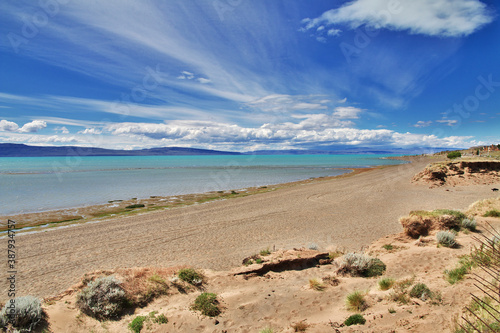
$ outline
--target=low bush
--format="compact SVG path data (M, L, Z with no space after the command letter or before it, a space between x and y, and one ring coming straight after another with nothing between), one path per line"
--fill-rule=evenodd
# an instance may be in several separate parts
M221 312L219 307L219 303L217 300L217 295L213 293L207 293L205 292L197 297L192 308L194 310L200 311L203 315L207 316L212 317L218 316Z
M449 231L440 231L436 234L436 238L439 244L444 246L447 247L455 247L456 245L455 234Z
M417 283L419 284L414 285L410 292L410 297L417 298L418 298L424 301L432 296L432 292L431 291L426 285L422 283Z
M382 275L386 269L386 265L379 259L370 257L363 254L353 253L348 253L343 257L338 270L338 273L343 274L350 274L354 276L372 277Z
M354 314L349 317L344 321L344 325L346 326L357 325L363 325L366 323L366 319L360 314Z
M471 231L475 231L477 226L477 222L474 218L468 219L470 218L466 218L462 220L462 227L467 229Z
M179 279L193 285L199 285L203 283L203 280L204 276L199 272L191 268L185 268L187 269L183 269L179 270L178 275Z
M364 311L368 306L365 300L365 294L360 291L355 291L347 295L346 299L346 303L348 310L360 312Z
M390 278L383 278L379 280L378 283L380 290L384 290L384 291L389 289L394 285L395 281L394 279Z
M45 315L42 308L40 299L32 296L23 296L13 299L12 304L10 300L7 302L0 312L0 328L5 328L10 323L16 330L21 332L33 330L43 319ZM12 313L10 307L13 303L12 309Z
M145 316L138 316L133 319L133 320L128 326L128 327L132 332L136 333L140 333L141 329L142 330L144 323L148 318Z
M273 329L271 328L264 328L266 329L262 329L259 333L274 333Z
M463 155L460 154L462 153L458 151L452 151L454 152L449 152L447 155L448 158L451 159L459 158Z
M486 217L500 217L500 211L495 209L491 210L490 210L486 212L483 216Z
M91 282L78 294L76 304L81 311L97 319L105 319L117 317L121 314L127 301L124 291L121 286L121 282L111 275L107 277L103 277Z

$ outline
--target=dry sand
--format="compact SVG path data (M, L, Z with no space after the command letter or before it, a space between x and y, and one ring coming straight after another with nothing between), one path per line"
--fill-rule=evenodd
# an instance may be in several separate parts
M352 250L367 246L381 237L402 231L397 219L411 210L444 208L463 209L476 200L488 198L492 195L489 185L430 189L426 186L411 184L410 179L429 162L429 158L415 158L412 164L381 168L349 177L344 177L283 188L267 193L135 216L105 220L98 223L87 223L63 229L55 229L45 232L17 236L16 240L18 260L17 290L19 295L31 295L46 297L58 294L79 281L84 273L100 269L113 269L119 267L169 266L184 265L220 270L240 266L242 258L255 253L264 248L293 248L315 243L322 249L341 247ZM2 270L0 277L0 300L5 301L7 297L6 273ZM6 249L7 243L5 238L0 241L0 248Z

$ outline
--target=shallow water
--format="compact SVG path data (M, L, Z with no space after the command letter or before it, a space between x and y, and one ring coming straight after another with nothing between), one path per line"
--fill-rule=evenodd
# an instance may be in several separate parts
M233 156L222 155L218 156L125 156L95 157L34 157L20 158L6 157L0 158L0 215L25 213L105 203L110 200L138 198L146 198L153 195L160 196L177 195L220 190L237 189L295 181L312 177L335 176L349 171L338 168L352 168L399 164L405 162L383 158L391 155L243 155Z

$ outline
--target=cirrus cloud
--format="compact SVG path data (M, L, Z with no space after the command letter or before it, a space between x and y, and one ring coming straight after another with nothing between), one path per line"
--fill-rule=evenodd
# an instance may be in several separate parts
M478 0L400 0L396 1L378 0L355 0L345 4L338 8L327 11L317 18L303 20L306 25L304 30L309 30L320 26L344 24L354 30L363 24L378 29L383 28L396 31L407 31L412 34L447 37L458 37L470 35L494 19L485 4Z

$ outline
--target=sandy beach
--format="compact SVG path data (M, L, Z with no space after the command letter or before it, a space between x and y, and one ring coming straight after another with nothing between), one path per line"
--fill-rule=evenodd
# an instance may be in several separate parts
M46 297L56 295L79 281L85 273L100 269L112 269L120 267L170 266L183 265L220 270L239 266L243 258L265 248L287 249L315 244L322 250L338 248L357 250L367 246L377 239L402 231L398 218L412 210L422 209L429 210L440 208L465 209L474 201L491 197L491 185L479 185L464 187L429 188L429 186L412 184L409 180L430 162L437 160L426 157L414 157L411 164L379 168L355 175L281 188L275 191L226 200L127 217L105 220L98 223L85 223L71 227L24 235L17 235L18 271L17 289L19 294ZM5 301L7 294L6 274L3 270L0 276L1 301ZM6 249L6 239L1 239L0 246Z

